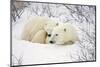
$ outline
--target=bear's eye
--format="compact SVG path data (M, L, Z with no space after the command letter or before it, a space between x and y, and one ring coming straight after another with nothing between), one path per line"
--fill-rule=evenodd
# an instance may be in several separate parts
M57 26L60 24L56 23Z
M48 34L48 37L51 37L51 34Z
M63 30L66 32L66 29Z
M55 35L58 36L58 34Z

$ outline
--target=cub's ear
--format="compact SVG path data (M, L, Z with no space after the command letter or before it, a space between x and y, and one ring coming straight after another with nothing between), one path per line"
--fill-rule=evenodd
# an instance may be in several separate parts
M66 32L66 28L64 28L65 33Z
M56 23L56 26L60 25L58 24L60 23Z

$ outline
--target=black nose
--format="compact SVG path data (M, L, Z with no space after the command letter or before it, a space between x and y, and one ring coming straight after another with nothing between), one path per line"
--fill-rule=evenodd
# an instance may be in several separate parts
M52 41L50 41L50 43L55 43Z
M48 34L48 37L51 37L51 34Z

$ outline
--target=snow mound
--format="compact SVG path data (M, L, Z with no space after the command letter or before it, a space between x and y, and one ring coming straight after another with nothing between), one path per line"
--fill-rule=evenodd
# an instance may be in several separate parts
M65 62L71 62L72 60L70 56L70 54L73 54L71 53L76 54L74 53L75 51L76 53L78 48L76 44L72 45L67 45L63 46L63 45L50 44L46 44L32 43L27 41L15 39L13 39L12 44L14 44L13 47L12 51L14 52L12 52L13 56L13 60L15 65L19 65L19 63L20 62L20 64L35 64L50 63ZM17 60L21 60L19 61Z

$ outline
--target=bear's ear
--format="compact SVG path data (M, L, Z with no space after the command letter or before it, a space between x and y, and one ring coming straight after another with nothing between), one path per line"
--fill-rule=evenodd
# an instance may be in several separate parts
M64 28L65 33L66 32L66 28Z
M60 25L58 24L60 23L56 23L56 26Z

